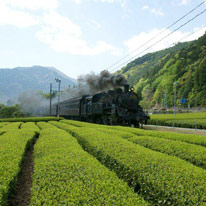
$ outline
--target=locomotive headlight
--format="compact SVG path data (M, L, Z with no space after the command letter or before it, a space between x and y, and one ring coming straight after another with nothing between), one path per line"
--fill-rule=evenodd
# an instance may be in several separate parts
M133 86L132 88L131 86L130 91L133 92L134 90Z

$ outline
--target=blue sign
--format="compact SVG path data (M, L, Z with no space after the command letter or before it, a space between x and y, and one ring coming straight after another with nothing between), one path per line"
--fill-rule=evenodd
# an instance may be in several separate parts
M184 98L180 100L180 103L184 103L182 104L186 103L186 99Z

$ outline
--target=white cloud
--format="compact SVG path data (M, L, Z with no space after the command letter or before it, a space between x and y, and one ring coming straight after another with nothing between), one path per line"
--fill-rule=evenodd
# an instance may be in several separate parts
M96 55L105 52L109 52L113 55L118 55L120 54L119 49L103 41L98 41L96 46L92 47L87 46L87 42L82 39L82 35L81 28L66 17L62 16L57 13L53 11L51 11L43 17L44 24L41 31L37 33L37 38L41 41L47 44L54 50L57 52L67 52L74 55Z
M87 23L92 29L97 30L101 28L101 26L98 22L94 20L91 20Z
M126 2L126 0L86 0L89 1L97 2L106 3L120 3L121 7L123 7L124 9ZM78 4L79 4L84 1L82 0L71 0Z
M41 9L44 10L53 9L57 8L58 5L57 0L1 0L1 2L3 2L5 4L15 8L22 9L37 10Z
M39 24L40 20L40 18L39 17L34 15L30 12L27 10L49 10L57 8L57 0L0 0L0 25L12 25L18 27L23 28ZM24 10L26 9L27 11Z
M186 5L191 2L189 1L191 0L183 0L178 4L179 6Z
M147 53L152 52L158 51L169 47L177 43L181 40L181 42L190 41L198 38L204 34L206 30L206 27L202 27L204 28L200 30L200 28L196 28L191 32L185 32L177 31L175 32L170 36L159 43L148 49L147 48L154 44L159 40L160 40L165 36L171 32L171 30L167 30L163 33L160 35L158 35L160 32L164 30L165 29L154 29L148 32L143 32L138 35L134 36L130 39L124 42L124 44L128 49L131 56L142 56ZM157 35L159 36L147 44L144 44L151 39ZM195 31L199 31L192 35L185 38L186 36ZM142 47L139 49L137 48Z
M22 28L32 26L38 24L39 20L39 18L26 12L15 10L12 9L5 4L4 5L2 1L0 3L0 25L11 25Z
M160 10L154 9L156 8L151 8L147 5L146 5L142 7L142 10L147 10L151 13L157 16L164 16L164 13Z

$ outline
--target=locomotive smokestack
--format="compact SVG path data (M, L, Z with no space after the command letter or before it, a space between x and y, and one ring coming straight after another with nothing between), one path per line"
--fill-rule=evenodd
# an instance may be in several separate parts
M124 91L125 93L129 92L129 85L124 85Z

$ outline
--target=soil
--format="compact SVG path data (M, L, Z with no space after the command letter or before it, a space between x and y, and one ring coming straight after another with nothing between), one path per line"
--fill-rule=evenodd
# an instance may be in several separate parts
M33 155L34 145L36 142L38 138L39 137L36 137L32 145L27 151L25 155L22 163L21 170L18 176L17 182L14 194L10 196L8 206L28 206L30 202L31 191L32 181L33 167L34 169Z

